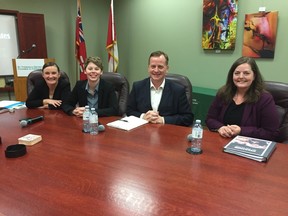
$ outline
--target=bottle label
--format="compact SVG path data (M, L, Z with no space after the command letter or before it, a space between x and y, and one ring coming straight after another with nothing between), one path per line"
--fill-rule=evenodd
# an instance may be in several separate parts
M91 115L89 119L89 123L98 123L98 117L95 115Z
M195 138L197 138L198 139L203 137L203 130L201 129L193 129L192 133L192 137Z
M83 120L89 120L89 113L85 113L84 111L83 116Z

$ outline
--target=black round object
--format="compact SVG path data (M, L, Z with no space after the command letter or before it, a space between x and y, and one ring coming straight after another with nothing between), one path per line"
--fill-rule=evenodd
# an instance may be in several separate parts
M16 145L11 145L7 146L7 147L5 151L5 156L8 158L15 158L25 155L27 153L26 146L23 144L14 144Z

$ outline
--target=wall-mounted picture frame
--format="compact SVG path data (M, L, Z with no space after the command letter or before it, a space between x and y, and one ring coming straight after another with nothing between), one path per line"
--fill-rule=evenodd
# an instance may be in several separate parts
M237 25L238 7L238 0L203 0L203 12L202 35L202 48L205 50L235 50L236 34Z
M245 17L243 37L242 54L244 56L252 57L257 58L274 58L275 51L276 39L278 20L278 11L271 11L269 12L261 12L250 14L246 14Z

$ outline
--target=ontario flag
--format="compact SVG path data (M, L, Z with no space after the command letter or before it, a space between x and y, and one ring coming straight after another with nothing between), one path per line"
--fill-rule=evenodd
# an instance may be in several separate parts
M113 0L111 0L110 11L108 25L108 31L106 47L108 54L108 72L117 72L119 62L118 51L116 35L116 31L115 26L114 19Z
M84 37L82 22L81 15L81 5L80 0L77 0L77 10L76 27L75 46L75 55L77 59L79 65L80 71L80 80L84 80L86 79L86 75L84 73L84 64L87 56L86 51L86 47Z

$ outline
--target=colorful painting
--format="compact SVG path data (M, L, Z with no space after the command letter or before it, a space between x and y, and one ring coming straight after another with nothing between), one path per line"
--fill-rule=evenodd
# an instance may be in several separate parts
M202 38L202 45L203 49L208 50L235 50L236 34L237 19L238 11L238 0L203 0L203 15Z
M278 10L273 12L262 12L251 14L245 14L245 20L243 38L242 55L245 56L257 58L274 58L276 40L276 36L278 19Z

